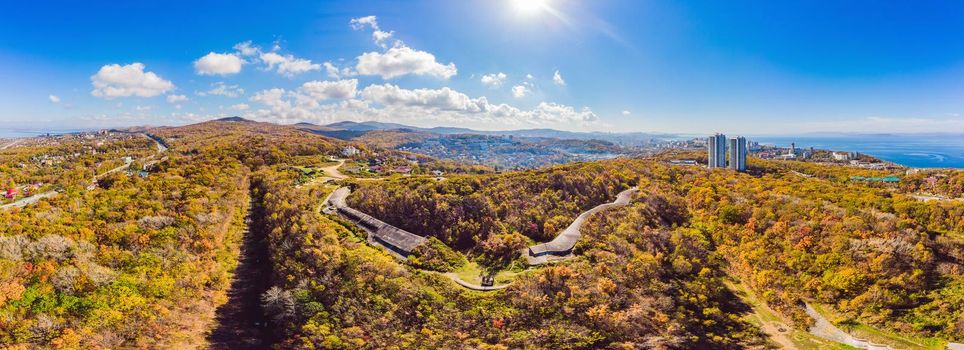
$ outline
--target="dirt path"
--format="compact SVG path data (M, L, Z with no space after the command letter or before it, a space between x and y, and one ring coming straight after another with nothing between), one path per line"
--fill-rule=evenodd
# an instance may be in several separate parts
M484 286L479 285L470 283L459 278L455 273L442 273L442 275L450 279L459 285L463 287L471 290L480 291L492 291L504 289L510 286L511 283L502 285ZM423 271L429 272L431 271L424 270Z
M348 177L341 173L338 169L345 164L345 159L339 159L336 164L326 167L320 168L330 177L336 179L344 179Z
M208 337L211 349L267 349L274 339L261 306L260 296L269 288L271 281L271 269L265 235L257 219L261 213L253 200L246 219L248 228L245 233L237 265L228 295L229 300L216 311L217 327Z
M797 350L801 349L790 339L791 328L782 321L775 320L777 313L766 305L758 300L751 294L746 286L732 282L725 282L726 286L750 308L749 315L766 335L770 340L779 345L781 349Z
M761 329L767 336L771 340L779 345L782 349L797 350L799 349L792 341L789 337L789 333L790 327L783 323L775 321L769 321L761 314L764 312L771 314L776 314L776 312L772 310L765 304L755 305L750 304L753 311L751 315L754 319L758 321Z

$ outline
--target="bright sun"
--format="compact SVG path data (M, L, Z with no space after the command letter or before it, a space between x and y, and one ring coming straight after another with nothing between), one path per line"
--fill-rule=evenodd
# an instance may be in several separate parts
M524 15L529 15L536 14L545 10L548 6L548 0L510 0L517 13Z

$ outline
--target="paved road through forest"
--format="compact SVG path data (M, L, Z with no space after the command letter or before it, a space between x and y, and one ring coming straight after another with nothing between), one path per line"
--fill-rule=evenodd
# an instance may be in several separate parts
M619 193L613 202L601 204L581 214L564 230L557 235L552 241L531 246L523 251L529 265L537 265L546 263L553 260L565 258L557 254L571 251L581 236L581 228L591 215L611 207L628 205L633 194L639 190L636 186Z

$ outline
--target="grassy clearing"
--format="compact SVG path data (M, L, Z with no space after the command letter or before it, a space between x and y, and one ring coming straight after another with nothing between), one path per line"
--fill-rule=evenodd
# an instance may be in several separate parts
M369 168L368 163L356 162L350 161L346 161L343 165L338 168L338 171L349 176L359 178L369 178L381 176L378 173L370 171Z
M453 271L460 279L469 283L481 285L481 277L486 271L484 268L474 261L469 261L460 269ZM495 274L495 284L500 285L510 283L515 280L515 278L523 272L519 270L501 270Z
M324 167L333 165L339 162L331 161L328 156L312 155L309 156L296 156L291 159L291 164L301 165L305 167Z

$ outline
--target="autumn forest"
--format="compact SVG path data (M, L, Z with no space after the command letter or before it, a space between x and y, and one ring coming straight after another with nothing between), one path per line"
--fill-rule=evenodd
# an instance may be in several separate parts
M884 176L894 172L750 158L748 173L668 163L668 159L693 158L705 162L705 155L673 152L502 172L487 167L396 150L377 143L338 140L289 126L225 119L180 127L114 130L97 134L40 137L0 151L0 184L16 191L0 212L0 349L60 348L495 349L692 349L847 348L815 334L810 308L847 333L895 348L942 349L948 342L964 342L964 200L922 200L915 195L926 192L946 199L964 194L964 170L900 173L900 184L851 181L854 176ZM325 210L326 201L337 188L351 188L346 205L426 240L416 248L401 255L373 242L367 229L336 211ZM564 260L535 266L524 259L529 246L550 241L581 214L636 185L629 204L595 212L581 226L581 237ZM495 279L493 290L470 289L489 275ZM404 171L351 173L361 167Z

